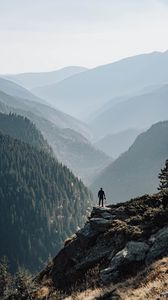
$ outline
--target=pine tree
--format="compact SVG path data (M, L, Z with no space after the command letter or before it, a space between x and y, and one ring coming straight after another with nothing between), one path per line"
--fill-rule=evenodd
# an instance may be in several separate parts
M3 257L0 261L0 298L1 300L5 299L9 296L11 291L12 291L12 277L9 271L8 261L6 257Z
M168 191L168 160L166 160L165 165L166 166L162 169L161 170L161 171L158 176L158 177L160 181L159 187L158 190L162 191L167 193Z
M14 280L15 282L15 299L30 300L34 299L32 297L33 292L35 292L37 288L37 286L33 280L32 276L27 270L23 269L19 269L17 273L16 272Z

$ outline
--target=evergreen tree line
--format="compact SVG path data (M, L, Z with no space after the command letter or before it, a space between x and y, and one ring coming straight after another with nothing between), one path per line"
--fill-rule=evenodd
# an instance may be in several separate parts
M0 209L1 213L0 224L0 236L1 242L0 253L0 257L7 256L9 260L12 272L17 270L18 266L24 266L33 272L39 269L49 256L53 257L61 247L65 239L83 225L86 219L87 212L90 210L92 199L91 194L81 181L74 176L67 167L62 165L51 155L42 149L39 149L21 141L0 133ZM14 118L11 114L10 118Z
M42 134L41 133L31 121L26 117L21 116L14 113L5 114L0 112L0 131L5 134L9 135L15 138L23 141L40 149L43 149L49 152L52 152L51 149L48 144L44 139Z
M8 261L6 257L3 257L0 261L0 299L3 300L16 300L20 299L25 300L31 300L36 299L32 296L38 288L37 284L33 281L33 277L32 276L29 272L24 269L18 269L16 273L15 274L11 274L9 267Z

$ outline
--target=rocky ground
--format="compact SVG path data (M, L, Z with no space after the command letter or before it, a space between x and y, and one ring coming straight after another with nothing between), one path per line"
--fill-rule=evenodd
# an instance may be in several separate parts
M159 193L154 195L145 195L139 198L133 199L127 202L114 205L109 205L105 208L93 207L92 213L84 227L66 241L64 247L47 267L38 275L36 279L43 286L47 286L50 292L61 290L68 293L77 290L85 290L91 288L106 289L107 286L121 284L150 268L156 261L168 255L168 210L165 204L168 198ZM96 299L123 299L111 289L102 296Z

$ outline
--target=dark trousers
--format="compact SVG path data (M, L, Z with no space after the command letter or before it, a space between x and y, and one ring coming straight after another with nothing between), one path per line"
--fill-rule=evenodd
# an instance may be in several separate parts
M102 208L104 205L104 198L99 198L99 205L100 207L102 202Z

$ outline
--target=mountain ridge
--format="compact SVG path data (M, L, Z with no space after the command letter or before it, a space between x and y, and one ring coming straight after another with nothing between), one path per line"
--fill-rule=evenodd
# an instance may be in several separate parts
M69 167L73 172L87 184L93 181L96 174L111 162L110 158L102 152L93 148L89 140L75 130L66 128L61 128L52 123L49 119L45 119L45 115L46 111L42 114L33 110L29 111L29 105L24 107L22 101L17 101L12 97L0 92L0 111L4 113L8 113L12 112L26 117L32 121L41 132L48 143L52 148L58 160ZM2 104L7 102L9 105ZM62 123L64 125L64 118ZM2 98L3 102L1 102ZM24 112L24 108L26 109ZM75 127L75 123L73 127Z
M74 75L73 78L66 79L56 85L51 89L45 91L44 89L38 91L33 90L35 94L39 96L41 95L54 105L63 110L77 116L78 115L83 116L93 111L113 97L121 96L137 90L149 85L162 84L167 83L167 79L168 73L167 69L168 61L168 51L161 53L159 52L139 55L128 58L122 60L108 65L100 66L77 75ZM80 100L80 106L79 103L79 98Z
M0 112L0 130L2 134L11 136L13 138L21 140L21 141L31 145L38 148L40 151L40 149L48 152L52 155L52 151L49 146L47 142L44 138L41 133L31 121L27 118L13 113L5 114Z
M168 90L168 84L162 86L151 92L141 94L134 96L126 97L125 100L113 105L113 101L109 104L107 109L101 112L89 123L90 127L93 131L95 136L100 136L114 133L125 130L129 128L135 128L141 130L148 127L157 122L167 120L167 113L166 113L168 106L167 98ZM104 122L100 122L101 119Z
M128 149L133 143L138 135L139 135L141 131L134 128L130 128L128 129L117 133L111 134L109 134L105 136L101 139L95 142L94 144L97 148L101 150L105 153L111 157L112 157L115 159Z
M57 70L42 72L22 73L19 74L5 75L4 78L7 78L19 84L19 83L26 88L31 89L37 87L54 83L57 83L62 80L69 77L81 72L88 70L87 68L78 66L69 66Z
M155 124L151 126L148 130L142 133L138 136L133 144L130 148L111 164L101 172L101 173L90 187L96 196L97 195L97 191L102 185L106 193L108 200L111 194L113 201L119 202L124 201L137 196L141 193L152 193L156 192L156 188L158 184L158 180L157 175L161 166L162 166L167 158L168 146L168 121L164 121Z
M89 130L85 124L77 119L72 117L71 116L60 111L47 105L46 103L38 103L35 101L27 101L27 99L22 98L17 96L17 97L9 95L6 93L0 90L0 101L10 106L15 106L15 108L18 108L22 110L31 111L36 114L45 118L50 120L48 121L52 121L56 126L65 128L69 127L70 128L78 131L88 136L89 134Z

